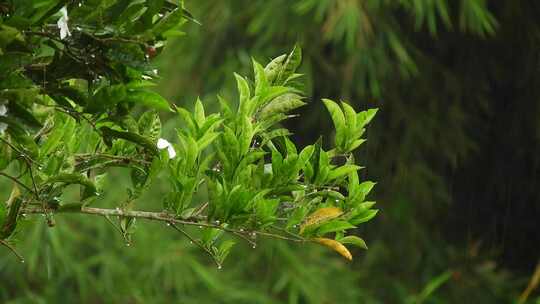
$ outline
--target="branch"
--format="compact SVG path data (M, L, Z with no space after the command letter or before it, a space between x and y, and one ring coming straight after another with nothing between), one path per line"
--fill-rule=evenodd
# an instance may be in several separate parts
M13 254L17 256L21 263L24 263L24 259L22 255L18 253L14 247L6 241L2 239L0 239L0 245L2 245L9 249Z
M0 176L2 176L6 177L10 179L28 191L33 194L34 194L34 192L31 188L27 186L16 178L3 172L0 172Z
M205 217L198 217L178 218L168 213L162 212L137 211L129 210L124 210L119 208L113 209L86 207L82 207L79 209L47 210L40 208L26 208L21 211L21 213L28 214L46 214L51 212L54 213L76 213L103 216L119 216L158 221L173 224L187 225L219 229L228 232L238 235L244 235L247 233L242 229L236 229L224 227L220 225L207 222ZM256 235L272 238L298 242L303 242L310 241L299 236L294 238L286 236L263 231L255 231Z

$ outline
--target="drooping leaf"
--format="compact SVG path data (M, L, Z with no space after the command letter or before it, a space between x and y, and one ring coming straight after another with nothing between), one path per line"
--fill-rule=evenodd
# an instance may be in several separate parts
M341 237L338 241L343 244L351 244L363 249L368 249L366 242L361 238L357 236L351 235L350 236L346 236L342 238Z
M350 261L352 261L352 256L348 249L343 245L339 242L332 239L324 238L314 238L313 241L320 244L332 249L341 255L345 258Z

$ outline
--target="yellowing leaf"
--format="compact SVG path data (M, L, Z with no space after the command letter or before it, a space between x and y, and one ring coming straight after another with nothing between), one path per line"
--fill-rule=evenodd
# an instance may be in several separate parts
M332 239L324 238L314 238L313 241L330 248L332 249L350 261L352 260L352 256L348 249L342 244L339 242Z
M326 221L336 218L343 214L343 212L340 208L334 207L328 207L322 208L317 210L307 217L303 224L300 227L300 234L302 234L306 227L319 224Z
M21 193L19 188L16 183L15 185L14 183L10 196L7 201L6 204L8 207L19 197L20 197Z

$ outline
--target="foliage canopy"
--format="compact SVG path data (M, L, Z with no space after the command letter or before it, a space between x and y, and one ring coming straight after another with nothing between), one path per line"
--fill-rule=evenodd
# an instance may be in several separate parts
M151 89L159 77L151 61L165 46L168 37L181 35L179 28L187 20L196 21L185 8L163 1L97 1L74 2L50 1L23 1L1 4L0 35L0 150L0 176L14 181L11 195L5 204L0 204L0 242L14 251L10 241L27 214L43 214L51 227L55 225L54 216L59 213L80 213L103 216L118 228L129 245L136 218L161 221L179 231L212 257L219 268L234 244L232 240L220 238L225 231L237 236L255 246L257 236L266 236L298 242L314 242L329 247L348 259L353 259L345 244L368 249L363 239L346 233L375 216L374 202L365 200L375 183L368 181L360 183L357 171L361 169L356 163L352 152L364 142L362 134L377 110L357 112L347 103L323 99L336 129L334 147L325 151L321 138L316 142L300 149L290 139L290 130L278 126L280 122L294 115L292 111L305 104L297 70L301 60L301 49L296 45L290 53L276 57L264 66L253 59L253 80L235 74L239 97L234 101L219 97L220 113L207 113L201 100L197 99L192 110L173 105ZM112 209L97 208L104 178L112 167L122 167L130 171L131 183L127 188L127 198ZM169 184L169 189L154 212L137 210L137 200L155 182ZM162 137L159 110L167 118L179 121L174 144ZM79 192L79 202L64 202L61 195L75 186ZM193 234L184 229L186 225L199 226L201 230Z

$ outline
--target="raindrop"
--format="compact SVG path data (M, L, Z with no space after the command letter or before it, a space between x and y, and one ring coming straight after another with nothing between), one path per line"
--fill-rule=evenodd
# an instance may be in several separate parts
M217 268L219 270L221 270L222 269L222 265L218 265Z
M22 259L21 258L20 263L24 263L23 264L26 262L24 261L26 260Z
M335 202L339 202L339 199L335 199Z
M91 54L91 56L90 54L91 58L95 58L96 57L95 54Z
M202 229L203 227L204 226L199 226L199 229Z
M128 248L129 246L130 248L131 244L130 242L126 242L126 244L125 244Z
M145 57L147 60L151 58L150 57L147 53L145 56Z
M166 223L167 226L171 226L171 224L170 223Z
M191 244L193 244L193 241L188 242Z
M216 225L220 225L220 221L218 220L216 220L215 223Z
M82 2L79 2L78 5L78 7L81 7L82 6Z
M244 232L244 229L240 228L239 230L240 232Z
M42 166L38 166L38 170L42 170L44 168Z
M164 15L162 13L159 13L158 15L161 19Z
M120 212L120 208L118 207L117 207L114 209L118 212Z
M158 69L153 69L152 72L156 75L158 75Z
M78 31L82 31L82 28L78 26L74 28Z
M21 214L22 217L26 217L26 214L24 213Z
M255 249L256 248L256 244L253 244L252 247L252 249Z
M102 194L98 192L93 193L96 195L94 196L99 196Z

